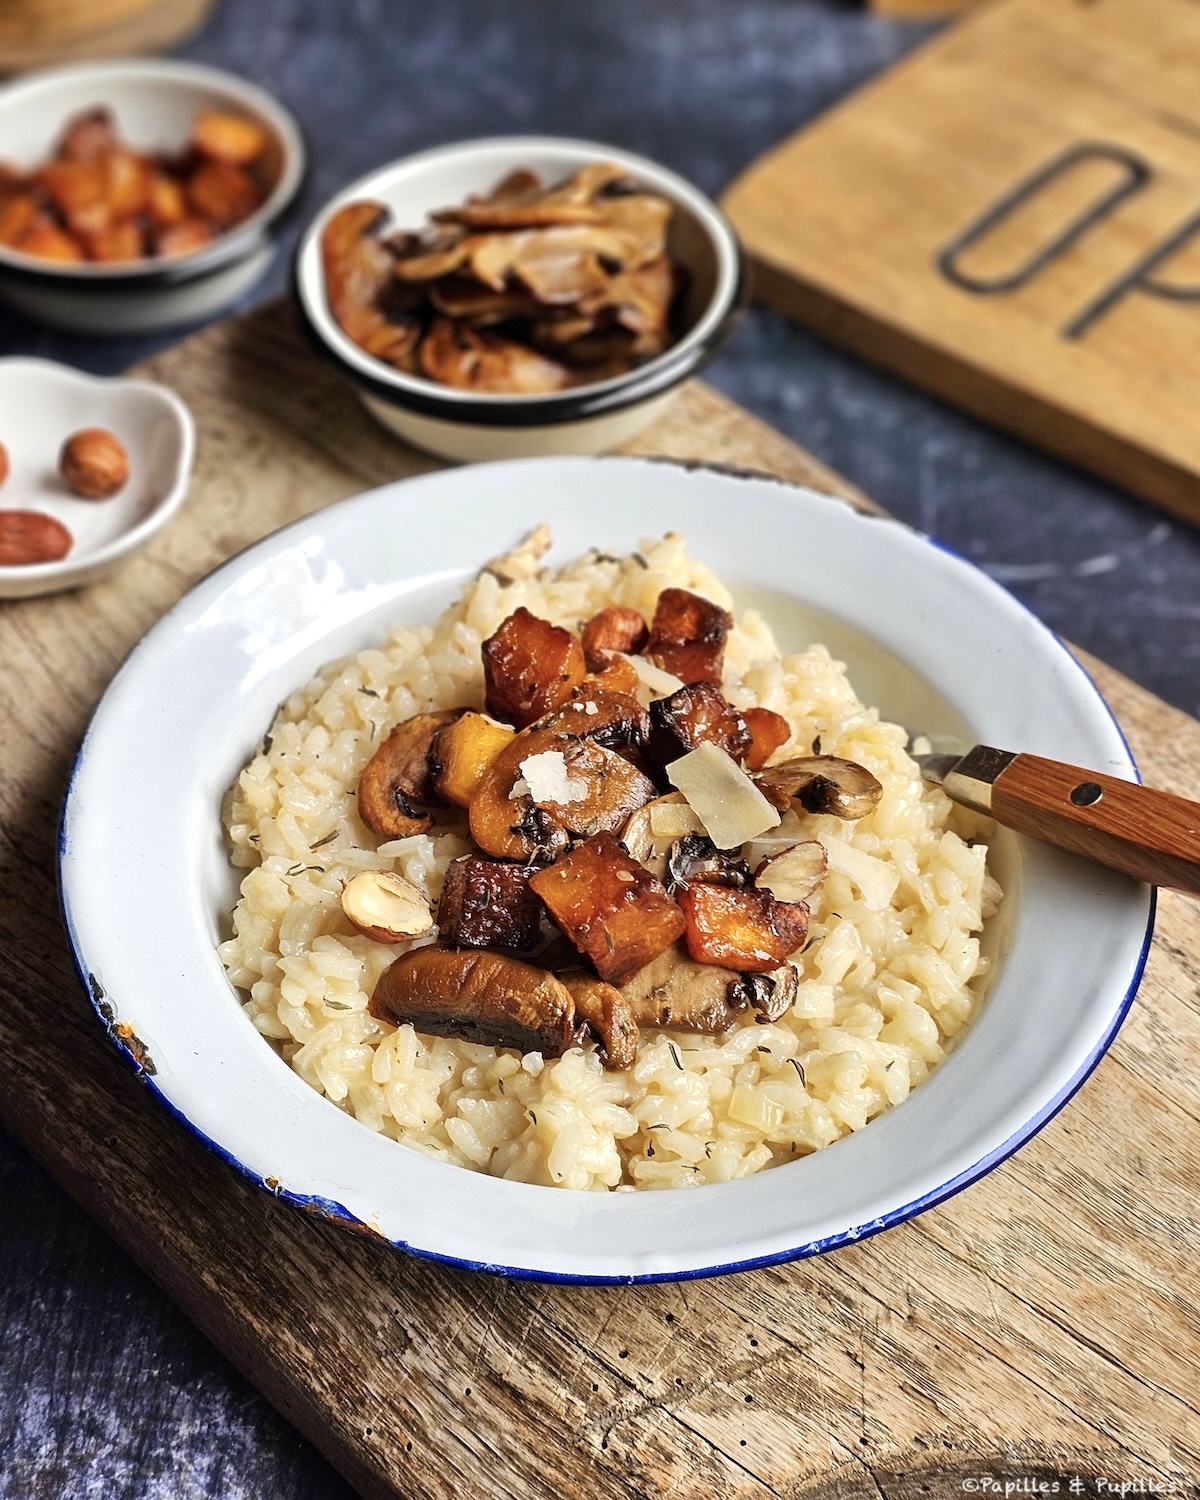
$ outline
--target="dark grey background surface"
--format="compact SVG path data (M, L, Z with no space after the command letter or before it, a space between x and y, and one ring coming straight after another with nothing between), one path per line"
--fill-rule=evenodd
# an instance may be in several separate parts
M874 20L835 0L509 0L226 0L214 19L181 54L245 73L283 97L307 128L315 163L296 228L336 189L376 164L430 145L478 134L542 131L604 139L660 159L714 194L761 152L924 39L931 27ZM1200 714L1200 534L1085 475L1053 462L831 349L769 314L755 311L708 375L715 384L827 460L894 512L965 554L1014 590L1047 623L1185 710ZM193 1500L342 1500L351 1492L315 1451L252 1390L139 1271L10 1140L0 1139L0 1500ZM0 309L0 353L37 353L99 372L116 371L169 340L81 340L44 332ZM255 301L286 288L286 255L252 296Z

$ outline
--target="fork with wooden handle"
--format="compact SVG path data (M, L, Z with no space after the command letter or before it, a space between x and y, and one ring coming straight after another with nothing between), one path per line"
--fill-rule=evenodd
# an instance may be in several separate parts
M1200 894L1200 803L1165 792L1038 756L977 746L964 755L931 754L915 756L925 779L940 785L953 800L988 815L1007 827L1150 883Z

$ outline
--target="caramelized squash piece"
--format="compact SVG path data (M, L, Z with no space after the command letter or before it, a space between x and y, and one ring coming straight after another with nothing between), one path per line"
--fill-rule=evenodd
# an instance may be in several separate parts
M787 719L771 710L759 707L753 707L741 712L749 732L751 742L743 757L745 766L750 770L760 770L774 752L786 743L791 734L791 727Z
M635 1061L640 1035L632 1004L617 988L583 971L577 970L560 974L561 981L572 995L577 1018L585 1024L596 1040L600 1058L606 1069L615 1070L631 1067Z
M622 606L608 606L590 619L582 630L582 644L589 671L602 672L612 659L612 653L637 654L643 649L650 634L642 614L634 608Z
M489 765L514 737L513 729L479 713L468 712L438 732L431 747L430 758L435 790L445 802L464 808L468 807Z
M666 588L659 596L645 653L663 669L673 674L686 684L701 682L720 683L726 639L733 622L731 614L714 603L690 591L677 588Z
M795 758L765 769L756 778L759 788L772 804L785 812L794 798L805 811L815 814L830 814L854 821L870 813L882 797L882 786L876 777L860 764L834 756L820 755Z
M661 884L630 856L610 832L596 834L549 867L537 872L529 882L545 904L556 924L596 969L602 979L619 986L676 940L684 930L684 916Z
M411 1024L418 1032L557 1057L582 1041L584 1028L577 1022L571 993L555 976L540 968L504 954L477 949L453 949L429 946L409 951L394 961L380 978L369 1003L371 1016L394 1025Z
M703 743L714 743L736 761L741 761L751 747L752 735L744 716L729 703L715 686L705 681L684 687L665 698L654 700L650 706L651 733L647 749L647 762L657 769L661 769Z
M527 953L537 947L541 937L542 903L528 886L532 870L525 866L468 855L452 861L448 866L436 916L441 942L453 947L493 948Z
M585 681L585 685L593 684L602 690L624 694L630 696L636 696L642 682L633 663L623 656L614 655L602 670L591 673Z
M571 835L583 836L622 827L632 812L655 796L655 786L629 761L591 739L535 726L517 735L486 769L469 809L470 830L478 846L491 855L514 860L551 859L566 846ZM547 754L560 756L569 800L551 800L517 789L524 762Z
M587 673L582 647L568 631L532 614L522 606L508 616L482 647L488 713L523 729L566 702Z
M456 709L416 715L395 728L365 767L358 787L358 808L364 823L380 837L395 839L425 832L432 826L433 817L420 809L440 801L431 777L430 752L435 737L442 728L455 720L464 711Z
M779 902L767 889L739 888L698 882L678 889L675 896L686 917L686 941L689 954L695 961L748 973L769 973L781 967L785 959L803 944L807 933L808 909L805 905Z
M186 200L197 215L223 229L236 225L255 211L262 199L262 193L252 178L240 168L217 160L210 160L201 165L189 178L185 187Z

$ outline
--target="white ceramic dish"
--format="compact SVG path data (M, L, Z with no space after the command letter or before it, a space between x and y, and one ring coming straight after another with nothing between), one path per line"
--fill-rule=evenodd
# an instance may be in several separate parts
M375 640L387 620L430 621L478 566L542 518L553 524L559 561L593 544L629 549L645 535L678 528L742 597L770 610L786 648L823 635L847 658L866 698L924 728L1050 755L1132 779L1136 774L1119 731L1094 686L1056 639L995 583L900 525L861 517L839 502L772 481L630 459L559 459L449 471L385 487L302 520L240 555L197 586L141 643L101 703L82 749L65 811L62 868L64 910L79 967L112 1034L176 1114L249 1176L301 1206L355 1221L401 1247L467 1266L544 1279L618 1281L699 1276L817 1253L901 1222L981 1176L1041 1127L1073 1093L1108 1046L1134 994L1148 943L1154 896L1149 888L1046 847L1002 836L995 845L1007 896L1003 959L980 1013L951 1056L907 1101L854 1135L802 1160L724 1185L651 1193L577 1193L498 1180L432 1161L372 1132L309 1088L251 1028L214 952L238 887L224 850L218 805L282 699L325 661Z
M69 117L94 105L107 105L114 113L121 139L139 149L177 151L187 142L195 114L202 109L222 110L250 117L265 126L271 141L268 168L275 182L266 200L252 216L199 251L129 263L60 265L0 245L0 293L10 304L41 322L83 333L143 333L191 323L213 315L255 284L269 266L284 219L294 206L304 180L308 153L295 117L265 91L232 74L196 64L155 58L85 63L26 74L0 88L0 156L25 169L48 158Z
M10 474L0 491L0 509L29 509L50 514L70 530L76 542L61 561L21 566L0 566L0 598L26 597L79 587L103 576L145 546L181 506L186 496L195 447L194 423L186 405L173 392L149 382L119 378L97 378L44 359L0 358L0 438L9 452ZM93 427L107 428L119 438L130 458L130 479L117 496L93 502L72 496L58 475L57 464L63 442L76 431Z
M296 282L301 306L313 334L358 389L364 404L380 421L414 445L453 460L475 461L526 456L601 452L631 438L666 409L681 382L700 369L728 337L746 292L743 259L735 232L717 207L682 177L644 158L608 145L550 137L530 136L469 141L431 150L382 167L343 190L323 208L304 235L297 253ZM618 161L636 182L670 199L677 207L668 248L692 276L685 311L686 332L674 346L659 357L618 378L544 396L490 395L455 389L395 369L369 355L345 335L328 310L321 264L320 237L329 218L346 203L367 198L389 206L396 229L422 229L430 212L486 192L516 167L533 168L548 182L556 182L585 164L601 160Z

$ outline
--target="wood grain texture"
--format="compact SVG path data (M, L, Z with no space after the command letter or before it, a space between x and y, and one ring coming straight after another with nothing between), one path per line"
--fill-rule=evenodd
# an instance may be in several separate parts
M1148 786L1140 786L1043 757L1020 753L1000 774L990 788L992 816L1008 827L1149 882L1200 895L1200 804Z
M1190 1479L1200 1472L1200 1316L1193 1277L1200 1241L1193 1192L1200 1175L1200 905L1167 894L1142 996L1113 1049L1075 1100L1029 1147L973 1188L904 1227L813 1261L699 1283L600 1289L507 1282L422 1262L290 1208L237 1176L167 1116L105 1041L74 976L58 920L54 886L55 824L68 766L93 704L139 635L206 569L275 526L365 486L428 466L365 418L353 398L298 340L289 313L278 307L208 331L150 362L146 372L176 387L192 406L201 432L197 473L188 507L148 552L110 580L74 595L7 605L0 616L4 703L0 726L0 922L8 981L0 1021L0 1108L10 1128L365 1496L524 1500L811 1496L908 1498L984 1473L1020 1478ZM837 479L713 393L692 386L645 449L778 471L833 487ZM1183 795L1200 794L1200 725L1091 662L1151 779Z
M757 295L823 334L995 424L1046 447L1192 521L1200 521L1200 435L1190 395L1197 375L1196 241L1200 231L1200 7L1184 0L1000 0L947 29L925 48L760 159L727 192L724 202L755 262ZM938 268L941 253L1030 176L1079 147L1090 151L957 256L954 266L974 283L1001 282L1124 182L1137 187L1063 250L1012 290L971 291ZM1140 290L1114 291L1145 257L1162 255ZM1116 299L1106 310L1098 302L1110 290Z

